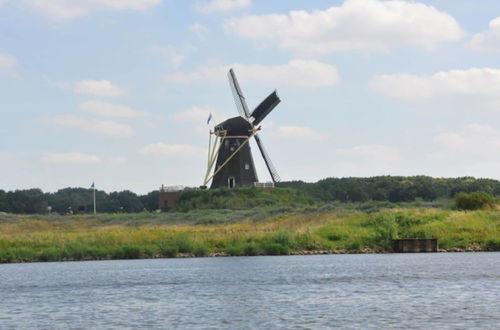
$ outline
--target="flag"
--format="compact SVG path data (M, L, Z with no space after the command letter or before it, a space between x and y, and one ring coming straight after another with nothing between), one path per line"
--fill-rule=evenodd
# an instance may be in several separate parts
M208 118L207 121L207 126L209 124L212 119L212 113L210 113Z
M95 188L95 183L93 182L91 186L91 188Z

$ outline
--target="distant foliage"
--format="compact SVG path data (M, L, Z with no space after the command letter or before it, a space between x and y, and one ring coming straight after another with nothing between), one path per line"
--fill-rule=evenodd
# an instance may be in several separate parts
M251 188L202 190L188 190L183 193L178 203L168 211L175 212L185 212L196 209L212 209L245 210L253 208L281 208L311 205L321 202L333 203L330 207L339 208L335 203L360 203L367 207L366 211L375 212L383 207L391 207L391 203L432 203L437 200L454 198L458 193L468 193L483 192L492 196L500 196L500 181L489 179L477 179L470 177L444 179L424 176L403 177L397 176L379 176L367 178L329 178L313 183L298 181L282 182L274 189L267 191ZM8 191L0 190L0 212L19 214L46 214L50 205L52 212L60 214L72 213L74 214L89 213L93 211L93 193L91 189L79 188L63 188L54 193L48 193L38 189ZM154 191L144 195L138 195L130 191L124 191L107 193L103 191L96 191L96 200L99 213L132 213L157 210L159 191Z
M425 201L432 201L442 198L452 198L458 193L484 192L493 196L500 196L500 181L491 179L476 179L472 177L452 178L434 178L426 176L414 176L410 177L394 176L378 176L367 178L329 178L313 183L308 183L301 181L295 181L283 182L278 185L281 187L286 187L295 188L308 194L322 201L329 202L335 201L346 202L387 201L395 203L406 202L411 202L419 199Z
M462 210L475 210L494 207L495 200L492 196L482 192L477 192L475 193L460 193L456 195L455 200L456 205L457 209Z
M209 190L189 190L184 192L177 203L170 211L185 212L196 209L218 209L239 210L260 207L266 207L284 205L288 206L307 205L311 205L315 203L316 199L296 189L286 188L277 188L267 191L258 189L252 188L221 189Z

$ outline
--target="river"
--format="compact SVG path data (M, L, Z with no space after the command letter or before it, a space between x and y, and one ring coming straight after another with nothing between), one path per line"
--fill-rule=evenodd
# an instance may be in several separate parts
M69 329L112 329L116 328L153 329L268 329L272 328L293 329L320 329L327 328L362 329L403 328L498 329L500 325L500 253L433 253L427 254L397 254L286 256L135 260L12 264L0 264L0 329Z

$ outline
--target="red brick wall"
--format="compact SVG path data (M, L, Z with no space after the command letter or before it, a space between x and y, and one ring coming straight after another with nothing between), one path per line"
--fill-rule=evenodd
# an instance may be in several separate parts
M170 192L160 192L159 195L159 200L158 209L162 209L166 207L172 207L176 203L180 196L182 192L183 191L174 191Z

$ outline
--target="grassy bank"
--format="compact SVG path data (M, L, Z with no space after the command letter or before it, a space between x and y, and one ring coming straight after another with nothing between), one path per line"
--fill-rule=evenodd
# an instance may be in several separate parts
M430 208L384 209L373 212L367 212L328 205L320 207L254 209L241 211L209 210L164 214L122 214L90 216L20 216L6 215L0 216L0 262L119 259L188 256L204 256L216 254L229 255L280 255L297 253L330 252L352 253L375 252L391 252L391 239L398 238L435 237L439 239L441 248L448 250L479 250L500 251L500 211L458 211Z

